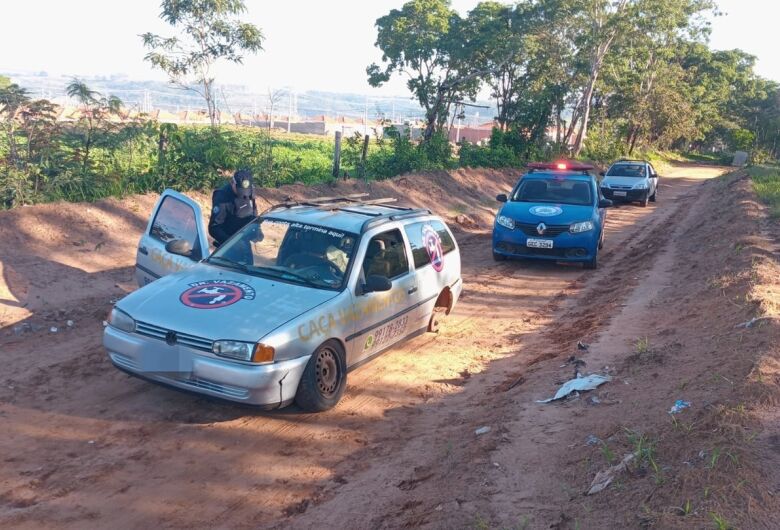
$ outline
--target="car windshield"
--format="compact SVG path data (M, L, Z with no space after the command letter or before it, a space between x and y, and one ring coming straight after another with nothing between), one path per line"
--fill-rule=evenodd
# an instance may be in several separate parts
M589 183L578 180L557 178L548 180L536 179L523 179L512 197L512 201L521 202L565 204L578 205L592 205L592 191Z
M216 265L236 269L249 274L278 279L323 289L340 289L343 285L357 239L356 235L325 227L269 218L259 218L250 223L213 253L208 261Z
M607 173L606 176L615 176L626 177L643 178L646 176L645 167L643 164L618 164L612 166Z

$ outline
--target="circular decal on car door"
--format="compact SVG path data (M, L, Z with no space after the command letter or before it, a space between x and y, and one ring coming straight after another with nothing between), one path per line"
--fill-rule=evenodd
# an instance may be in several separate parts
M530 207L529 211L531 214L544 217L550 217L559 215L564 212L560 207L556 206L541 205L539 206Z
M428 255L431 263L435 271L440 272L442 271L444 266L442 245L440 236L431 225L424 225L422 229L423 244Z
M189 284L189 288L184 291L180 296L181 303L188 307L199 309L212 309L223 308L232 305L241 300L251 300L255 298L255 292L253 288L245 283L229 280L208 280Z

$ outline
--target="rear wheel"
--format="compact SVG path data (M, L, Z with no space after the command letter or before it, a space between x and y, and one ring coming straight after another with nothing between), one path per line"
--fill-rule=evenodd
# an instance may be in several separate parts
M435 307L432 313L429 323L428 328L428 332L434 333L438 333L440 328L441 323L446 315L447 308L443 307Z
M340 345L334 341L328 341L320 346L312 355L305 369L297 390L295 401L304 410L315 412L328 410L337 404L344 392L346 385L346 365L344 353Z

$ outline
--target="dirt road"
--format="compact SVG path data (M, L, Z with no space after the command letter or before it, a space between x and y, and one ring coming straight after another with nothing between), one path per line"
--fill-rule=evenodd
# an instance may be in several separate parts
M135 528L162 526L377 528L407 526L458 527L492 524L566 527L568 517L560 506L571 502L573 485L564 483L567 445L596 431L609 414L608 402L621 400L607 390L599 394L607 406L575 408L538 405L533 400L549 397L572 370L558 368L579 340L594 341L588 367L595 371L621 363L631 342L649 331L643 320L649 302L670 294L683 236L715 191L701 192L705 181L722 173L720 168L691 166L675 168L662 178L658 202L646 208L626 206L610 210L606 244L598 271L552 264L493 263L490 251L490 196L507 189L514 175L461 172L453 178L458 187L485 190L461 201L444 197L438 212L450 219L465 212L469 219L457 234L463 256L465 291L460 305L438 335L423 335L350 374L346 397L334 411L307 415L293 408L266 413L172 391L128 377L110 366L100 344L103 319L112 299L131 289L134 246L154 198L143 197L91 205L88 216L72 205L37 207L0 216L0 426L0 527ZM405 177L374 188L373 193L401 195L418 204L437 192L415 177ZM642 377L620 379L627 393ZM492 429L478 438L473 432L481 425Z

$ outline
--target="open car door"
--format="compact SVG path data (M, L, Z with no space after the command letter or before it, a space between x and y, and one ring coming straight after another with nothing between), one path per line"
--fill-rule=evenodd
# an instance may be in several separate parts
M161 195L157 202L138 246L136 262L136 279L139 286L143 286L163 276L192 266L210 253L205 223L199 205L184 195L167 188ZM177 253L171 253L172 247L178 247Z

